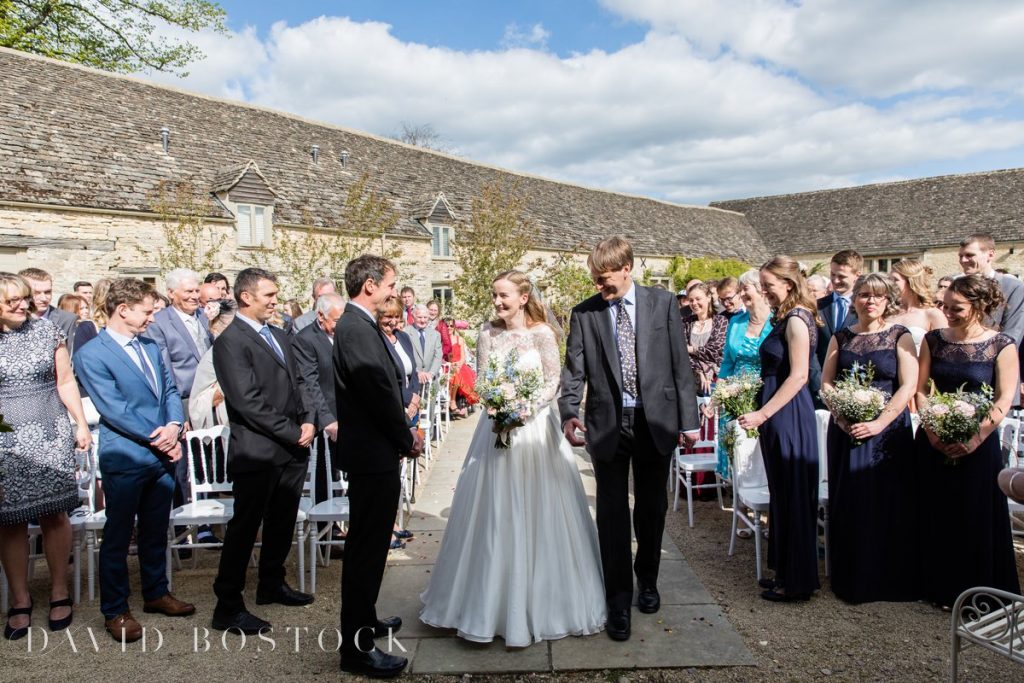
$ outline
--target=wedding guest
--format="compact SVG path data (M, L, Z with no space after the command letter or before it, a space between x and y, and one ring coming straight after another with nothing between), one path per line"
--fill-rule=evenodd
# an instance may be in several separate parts
M900 310L895 285L879 273L860 277L853 287L852 298L858 322L837 332L830 341L822 374L822 391L827 395L839 381L859 368L872 368L872 386L890 397L876 418L852 424L834 415L830 421L827 440L828 460L831 586L836 596L850 603L914 600L917 580L916 549L909 541L917 532L916 474L912 459L906 456L913 450L913 435L908 404L917 386L917 360L912 336L907 327L890 320Z
M925 599L944 607L951 607L962 590L975 586L987 586L1020 594L1006 497L998 487L998 476L1003 463L997 427L1007 415L1018 386L1018 353L1012 338L986 326L986 320L1005 302L997 281L979 273L955 279L945 292L944 311L950 327L927 332L919 357L920 373L916 398L920 412L929 407L931 385L943 392L966 391L979 394L984 385L994 388L993 407L980 424L980 431L966 443L943 444L927 426L917 429L918 488L928 499L942 502L920 512L919 582Z
M759 436L770 493L771 532L767 565L775 570L775 579L761 579L762 599L783 602L808 599L819 586L817 549L818 447L813 404L808 386L809 369L818 330L814 302L810 296L796 260L788 256L778 256L763 265L760 270L761 283L767 302L774 309L773 328L760 346L761 373L764 384L758 397L759 409L740 417L738 422L742 428L760 428Z
M216 377L213 360L213 345L205 351L197 366L188 401L188 413L193 429L205 429L218 425L228 425L228 417L224 396ZM209 331L215 341L231 323L235 316L235 306L232 300L221 300L219 315L209 322Z
M749 372L759 376L761 372L759 349L762 343L772 328L771 309L762 294L759 270L751 269L742 274L738 280L738 292L743 308L730 321L727 329L722 361L718 375L719 380L745 372ZM721 442L723 435L725 423L737 417L721 413L719 417L719 461L717 469L721 476L727 478L731 477L727 450ZM748 532L740 536L747 537L750 530L740 529Z
M743 306L739 291L740 286L738 280L734 277L729 276L720 280L716 286L715 291L721 306L721 313L728 321L743 310Z
M74 295L75 294L82 297L91 306L93 303L93 285L87 281L78 281L74 283L73 288Z
M143 638L144 631L129 609L130 586L127 559L131 536L136 529L141 586L145 611L183 617L195 613L195 607L172 596L168 590L166 555L168 539L167 526L172 500L174 463L183 456L179 439L184 420L180 398L158 344L140 336L153 319L154 293L150 285L133 278L122 278L112 283L106 299L107 326L99 336L76 355L78 374L92 396L100 415L99 467L103 471L106 513L99 567L101 606L107 632L118 642L132 642Z
M935 307L930 284L932 269L917 259L902 259L892 266L889 276L899 297L899 311L894 315L890 315L891 322L901 324L909 330L914 341L915 353L919 352L921 343L926 333L932 330L947 327L946 317Z
M1003 295L1003 303L992 312L994 328L1013 339L1016 345L1020 347L1024 334L1024 282L1010 275L996 271L993 265L995 254L995 242L991 234L985 233L976 233L962 239L958 253L961 269L965 275L980 274L996 281Z
M705 283L698 281L690 286L687 291L689 305L692 312L689 316L684 317L682 323L683 335L687 345L691 366L699 396L707 396L714 381L721 363L728 321L723 315L714 314L712 307L711 288Z
M306 327L318 321L318 314L316 310L316 303L319 299L323 295L336 293L335 284L332 278L321 277L316 279L312 286L312 291L311 306L308 311L300 315L293 317L292 328L292 333L297 334Z
M384 302L377 310L378 325L388 343L388 348L403 378L401 386L403 402L411 425L416 423L419 413L421 384L415 366L415 358L412 340L406 333L397 328L405 313L401 300L393 298Z
M825 276L817 273L809 276L806 280L810 294L816 301L828 295L831 291L831 284Z
M442 349L442 357L445 362L450 362L452 350L451 330L446 322L441 316L441 308L440 303L436 300L431 300L427 303L427 307L429 314L429 326L437 330L441 337Z
M818 332L816 351L819 367L824 364L825 353L828 347L828 342L836 331L856 323L856 314L851 305L851 294L853 285L862 272L864 261L862 256L854 250L842 250L833 255L830 261L830 280L833 292L815 301L818 318L824 323Z
M92 306L90 319L79 323L75 331L74 348L77 350L96 337L101 329L105 326L107 318L104 308L107 294L112 280L103 277L93 285Z
M452 333L451 377L449 384L449 412L452 419L466 418L469 410L466 406L475 404L478 400L475 392L476 374L468 361L473 356L468 350L462 334L468 327L467 321L459 321L449 318L446 322Z
M210 272L204 279L204 283L210 283L214 284L220 289L221 299L225 299L234 300L234 293L226 276L218 272Z
M80 506L75 476L75 449L86 450L91 447L91 433L87 425L62 330L48 320L28 315L33 292L25 278L9 273L0 273L0 415L14 429L0 435L0 560L12 599L3 634L7 640L17 640L28 634L33 606L28 587L28 522L37 520L42 532L43 547L50 573L49 627L52 632L66 628L72 623L72 600L67 596L68 560L72 547L72 531L67 513ZM75 423L68 420L69 412Z
M73 294L63 294L58 300L57 308L61 310L76 316L79 322L89 319L89 304L83 297Z
M692 312L688 303L688 298L687 291L685 288L678 291L676 295L677 303L680 311L680 315L684 318L692 313Z
M32 293L29 312L36 317L47 319L54 323L65 334L65 343L69 353L74 353L74 335L78 320L78 315L54 308L51 304L53 289L52 276L46 271L36 268L25 268L18 273L30 286Z
M955 278L952 276L947 275L938 280L935 296L935 303L940 312L943 312L944 300L945 292L949 285Z
M162 310L168 308L171 304L170 299L166 296L158 292L155 294L156 298L154 300L154 313L158 313Z
M411 326L414 321L414 317L413 308L416 303L416 296L415 291L411 286L406 286L401 289L400 295L403 312L403 317L402 324Z

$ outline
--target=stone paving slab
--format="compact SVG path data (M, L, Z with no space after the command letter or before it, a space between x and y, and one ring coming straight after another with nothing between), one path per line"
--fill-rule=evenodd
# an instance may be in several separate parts
M441 674L510 673L551 672L549 643L539 643L527 648L515 649L506 648L500 638L489 644L474 643L455 637L421 639L417 646L416 659L412 666L412 672L418 674L434 673Z
M663 605L658 614L646 615L633 610L631 639L624 642L612 642L604 633L580 638L567 638L551 643L553 671L560 671L601 669L666 668L709 666L754 665L755 661L740 637L726 619L717 605Z

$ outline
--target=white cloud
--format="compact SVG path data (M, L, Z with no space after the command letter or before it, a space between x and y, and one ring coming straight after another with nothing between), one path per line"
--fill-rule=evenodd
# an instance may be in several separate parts
M1000 91L997 76L971 94L892 84L970 80L973 67L948 60L907 69L878 92L903 92L895 103L835 94L829 88L855 89L855 84L838 76L824 88L804 72L842 61L843 49L856 56L864 52L853 35L835 44L835 55L807 59L805 71L790 68L778 54L787 58L837 32L829 15L807 29L799 12L824 0L809 0L797 9L771 0L748 0L755 20L744 22L720 13L685 23L686 13L671 8L705 6L698 0L676 3L630 0L655 28L640 42L610 53L598 50L562 58L542 48L547 33L539 25L524 33L539 47L466 52L400 41L384 23L323 17L295 26L279 22L262 41L250 28L230 38L204 35L200 44L209 55L182 84L186 87L232 97L387 136L403 123L429 124L467 159L594 186L689 202L846 185L877 177L899 175L899 168L1024 146L1024 122L998 114L1005 105L1019 103L1022 84ZM731 42L728 51L690 37L700 31L715 43ZM882 81L883 70L864 69L862 82ZM616 8L620 0L604 0Z
M532 47L537 48L546 48L550 32L545 29L542 24L538 23L524 31L515 22L506 26L502 40L502 45L508 49Z

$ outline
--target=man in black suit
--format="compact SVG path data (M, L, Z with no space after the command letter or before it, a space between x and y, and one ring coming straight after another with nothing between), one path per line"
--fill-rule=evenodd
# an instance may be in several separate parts
M275 276L259 268L249 268L240 272L234 286L238 310L234 322L218 337L214 345L214 369L225 399L230 427L228 470L233 480L234 513L227 527L218 573L213 587L218 599L212 622L212 628L254 634L271 627L269 623L247 612L242 595L247 567L260 526L263 527L256 604L306 605L312 602L313 596L293 590L286 584L284 563L290 549L308 461L308 447L315 435L314 417L292 351L288 334L267 324L276 307L278 289Z
M349 262L345 272L345 285L350 301L335 330L334 367L336 382L339 452L341 468L348 473L350 517L341 582L341 629L342 633L341 670L376 677L396 676L407 666L407 659L382 652L373 641L399 629L402 621L396 617L378 620L375 607L383 576L400 496L400 460L403 455L417 455L422 447L422 438L408 425L401 393L403 373L395 364L375 318L378 307L394 295L396 268L388 259L365 254Z
M607 633L613 640L627 640L630 635L634 567L638 586L638 608L645 613L654 613L661 607L657 583L667 504L666 483L675 446L695 443L700 429L694 384L677 304L669 292L638 286L632 279L633 251L623 238L613 237L598 243L587 260L599 293L576 306L571 315L559 409L565 438L574 446L585 446L592 459L597 485L597 522L608 610ZM632 565L628 488L630 465L633 472L635 500L633 519L637 540L636 563ZM586 384L585 426L578 415ZM575 435L581 429L586 437Z
M341 469L337 459L336 446L338 427L333 362L334 331L345 307L344 299L334 292L319 296L312 310L316 317L314 322L292 335L294 355L315 415L315 423L318 430L326 433L329 439L325 452L316 454L318 458L315 486L315 502L326 500L328 481L328 467L333 470Z
M856 324L858 320L856 312L851 301L854 283L861 276L864 262L862 255L853 250L845 250L835 253L830 261L830 280L833 291L817 300L817 312L824 325L818 331L816 354L811 361L808 383L817 408L825 408L818 395L821 385L821 371L830 341L836 332Z
M28 282L31 289L35 315L40 318L48 319L58 327L65 335L65 341L69 354L73 353L73 347L75 332L78 322L78 317L65 311L55 308L51 305L53 290L52 276L46 271L36 268L22 269L18 274Z

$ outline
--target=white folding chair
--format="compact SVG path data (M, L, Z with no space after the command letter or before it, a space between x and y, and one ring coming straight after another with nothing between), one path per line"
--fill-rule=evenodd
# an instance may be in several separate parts
M169 587L172 579L172 563L177 557L176 551L185 548L193 550L193 567L197 564L196 549L221 547L223 543L199 542L189 543L185 542L200 525L226 524L233 515L232 483L227 472L227 459L230 429L225 425L219 425L203 430L194 430L186 433L184 442L188 473L193 501L172 510L169 518L167 556L167 575ZM181 533L176 533L175 526L185 527ZM213 494L220 494L214 498L206 497Z
M817 525L821 530L823 538L825 567L825 577L830 576L830 565L829 548L830 534L827 447L827 435L829 422L831 415L828 410L815 410L819 464L818 509L819 513L817 520Z
M679 485L683 485L686 491L689 525L693 528L693 491L711 488L716 489L720 507L724 509L722 494L723 483L716 470L718 462L718 441L716 437L717 417L713 414L707 417L703 411L705 406L709 404L710 399L701 396L698 400L698 409L701 414L701 423L700 438L691 449L677 447L674 459L675 480L673 510L678 511L680 495ZM704 484L693 484L693 474L697 472L714 473L714 483Z
M1022 437L1021 423L1020 419L1006 417L999 426L1001 448L1005 456L1008 467L1021 467ZM1024 505L1009 498L1007 499L1011 524L1012 536L1024 537Z
M327 480L326 499L318 503L314 503L311 497L307 499L310 504L304 515L307 524L308 550L308 561L310 577L310 592L315 594L318 559L318 548L323 550L319 559L326 567L329 563L331 546L344 546L345 540L333 540L332 533L335 523L347 522L349 518L349 502L346 496L347 482L342 472L335 476L335 471L330 465L329 453L325 451ZM315 457L311 457L310 471L315 483L316 461ZM317 524L325 524L321 530L317 528Z
M762 540L764 531L760 518L769 512L770 496L759 440L748 437L743 429L738 427L734 421L730 421L725 428L737 430L736 442L733 448L733 515L728 555L734 555L738 526L741 521L753 534L755 546L756 576L759 581L762 577Z
M450 426L450 395L451 363L442 363L441 373L438 379L437 408L437 413L436 418L438 426L440 439L442 443L447 436Z

